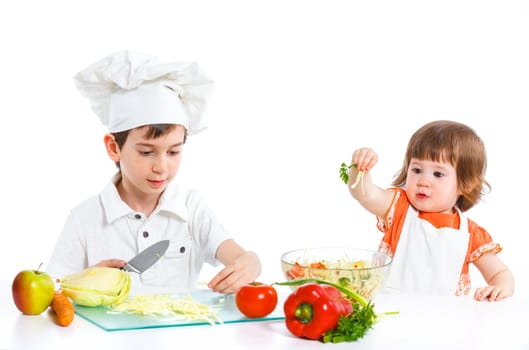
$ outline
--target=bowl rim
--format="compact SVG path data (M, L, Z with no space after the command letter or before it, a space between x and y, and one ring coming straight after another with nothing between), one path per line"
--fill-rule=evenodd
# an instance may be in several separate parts
M296 252L308 251L313 250L331 250L333 249L347 251L347 250L364 252L367 253L379 254L385 256L387 261L386 263L382 265L376 266L357 268L354 270L364 270L377 269L389 266L393 260L392 256L384 252L376 250L371 249L363 248L332 246L327 246L323 247L310 247L294 249L288 251L282 254L280 260L282 263L293 264L297 262L295 261L291 262L284 259L286 255ZM332 268L325 268L324 270L352 270L354 269ZM313 269L320 269L316 268L302 265L302 267Z

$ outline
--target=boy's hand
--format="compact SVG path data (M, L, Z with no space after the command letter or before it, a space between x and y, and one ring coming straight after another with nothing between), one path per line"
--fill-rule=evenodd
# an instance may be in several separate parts
M124 267L127 263L127 262L121 259L106 259L108 260L103 260L96 264L95 266L98 267L104 267L119 268Z
M230 294L237 292L243 285L253 282L259 275L261 271L261 264L259 258L254 252L246 251L241 247L232 239L228 239L221 244L217 250L217 259L226 266L208 283L208 287L216 292Z
M228 266L223 269L208 283L208 287L212 289L213 291L221 293L228 294L236 293L240 287L244 285L253 281L246 270L245 266L241 264L235 263L234 265Z

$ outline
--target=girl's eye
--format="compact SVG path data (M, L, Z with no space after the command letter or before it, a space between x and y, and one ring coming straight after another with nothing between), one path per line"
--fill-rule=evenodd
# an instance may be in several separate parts
M411 171L416 174L419 174L423 171L419 168L412 168Z
M439 178L444 176L444 174L442 172L436 171L433 173L434 177L438 177Z

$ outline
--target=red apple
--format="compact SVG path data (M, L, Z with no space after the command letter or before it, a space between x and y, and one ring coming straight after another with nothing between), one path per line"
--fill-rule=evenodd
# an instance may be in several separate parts
M13 282L12 287L12 294L15 305L24 315L36 315L40 314L50 306L55 290L55 286L53 280L46 272L41 271L37 270L25 270L18 273Z

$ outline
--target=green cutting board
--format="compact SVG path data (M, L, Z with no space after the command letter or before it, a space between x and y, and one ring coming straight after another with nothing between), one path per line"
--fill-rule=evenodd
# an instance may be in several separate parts
M118 331L138 329L168 327L190 326L197 325L209 325L208 321L196 320L179 320L172 316L139 315L123 313L109 313L109 308L104 306L90 307L75 305L75 310L76 314L103 329L107 331ZM218 310L217 316L225 323L255 322L284 319L281 296L275 310L267 316L262 318L248 318L239 312L235 303L235 296L216 293L208 290L198 290L183 294L178 294L175 296L185 296L190 295L195 301L212 307Z

